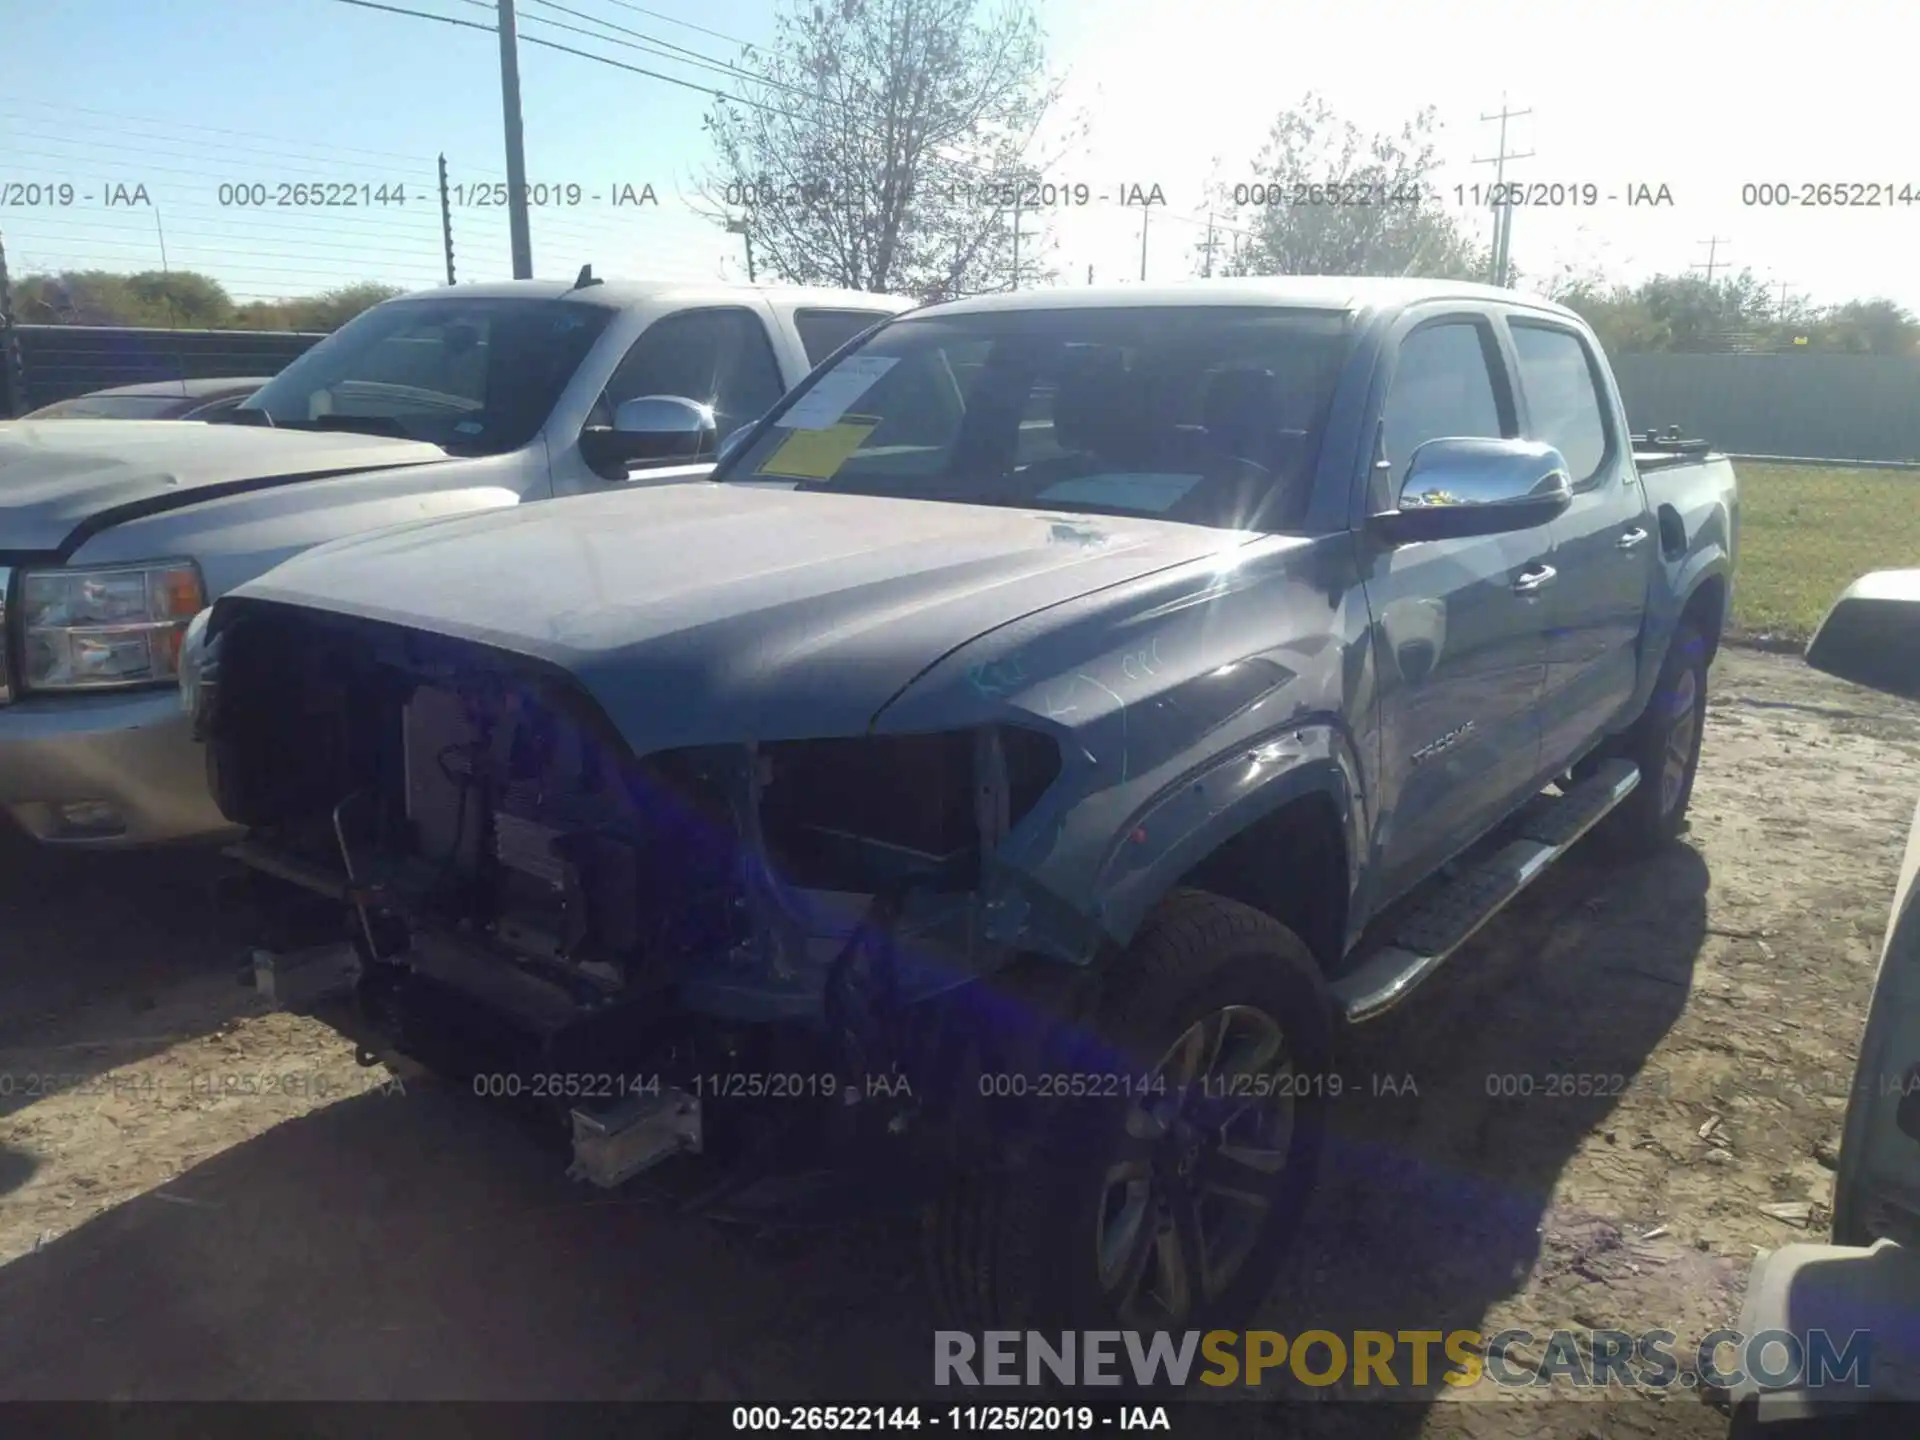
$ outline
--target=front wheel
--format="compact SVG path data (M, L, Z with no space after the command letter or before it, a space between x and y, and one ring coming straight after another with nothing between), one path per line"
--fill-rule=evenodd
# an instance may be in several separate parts
M1697 773L1706 714L1708 646L1704 636L1692 622L1682 621L1675 631L1647 708L1627 736L1622 753L1638 765L1641 780L1634 791L1608 818L1600 830L1610 847L1624 854L1648 853L1671 841L1681 832Z
M950 1322L967 1329L1234 1329L1261 1303L1310 1196L1323 1143L1332 1051L1331 1009L1318 968L1302 941L1267 915L1216 895L1177 891L1146 924L1122 958L1071 1064L1116 1078L1093 1098L1064 1098L1050 1107L1031 1157L1018 1169L968 1180L934 1204L927 1225L928 1257L936 1300Z

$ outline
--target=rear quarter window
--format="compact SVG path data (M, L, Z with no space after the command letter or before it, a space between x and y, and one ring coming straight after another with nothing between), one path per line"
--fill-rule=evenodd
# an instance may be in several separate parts
M882 311L826 309L801 309L794 312L794 323L802 342L809 366L817 366L846 343L873 326L889 318L892 312Z

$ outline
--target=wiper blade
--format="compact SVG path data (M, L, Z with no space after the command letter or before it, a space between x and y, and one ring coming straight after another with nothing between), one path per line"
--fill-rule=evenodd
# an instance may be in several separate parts
M208 416L205 424L235 424L276 428L276 423L268 411L257 409L248 409L236 407Z

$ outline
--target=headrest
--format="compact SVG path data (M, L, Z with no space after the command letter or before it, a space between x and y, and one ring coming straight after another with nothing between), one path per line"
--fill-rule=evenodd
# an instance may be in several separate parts
M1098 347L1083 349L1071 354L1062 368L1053 403L1053 423L1056 440L1064 449L1096 451L1103 449L1114 428L1116 415L1124 409L1128 378L1123 354L1117 349Z
M1277 377L1268 369L1238 369L1221 372L1209 385L1203 404L1203 417L1211 447L1254 459L1262 454L1279 422Z

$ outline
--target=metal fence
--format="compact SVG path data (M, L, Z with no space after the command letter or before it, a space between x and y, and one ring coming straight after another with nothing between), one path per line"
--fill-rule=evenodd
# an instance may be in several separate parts
M8 389L24 389L24 395L0 395L0 401L10 401L13 414L103 388L171 379L271 376L323 337L322 333L222 330L169 330L145 328L50 325L15 326L20 362L19 384Z
M1902 462L1920 460L1920 360L1890 356L1831 354L1691 354L1645 353L1612 356L1632 428L1637 432L1677 425L1684 434L1702 436L1724 453L1808 459Z
M1920 463L1920 359L1871 355L1715 354L1635 353L1612 356L1632 427L1637 432L1678 426L1683 434L1702 436L1723 453L1790 458ZM110 386L179 378L272 375L323 337L320 333L18 325L21 383L0 389L0 414L19 412Z

